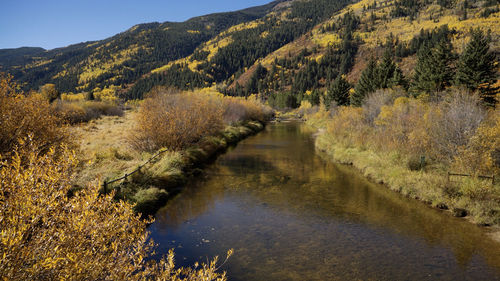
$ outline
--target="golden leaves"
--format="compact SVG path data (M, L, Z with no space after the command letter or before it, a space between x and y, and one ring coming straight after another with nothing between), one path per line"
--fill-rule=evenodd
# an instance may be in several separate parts
M226 124L249 120L264 120L268 110L254 95L248 98L225 97L210 87L196 92L186 92L180 93L173 90L160 90L142 103L137 119L137 125L131 137L133 144L140 149L153 151L162 147L166 147L173 150L178 150L186 148L194 144L206 136L213 135L221 130Z

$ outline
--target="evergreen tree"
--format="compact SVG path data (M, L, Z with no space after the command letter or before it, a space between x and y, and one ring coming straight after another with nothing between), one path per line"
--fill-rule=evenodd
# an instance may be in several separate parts
M355 91L351 98L351 104L355 106L360 106L366 95L376 90L378 85L377 64L373 57L369 62L367 67L363 71L359 80L355 87Z
M460 57L457 68L455 79L456 84L464 86L473 91L479 90L481 96L485 103L490 104L494 104L499 101L495 100L495 95L499 88L492 88L492 85L495 83L496 79L495 63L496 59L495 55L489 51L489 40L480 29L475 30L471 30L472 38L465 50Z
M391 79L390 83L391 87L394 86L400 86L404 88L406 90L408 90L408 82L404 76L400 68L396 66L393 77Z
M432 92L441 91L452 84L453 77L453 70L452 65L454 60L454 56L452 52L452 47L449 40L444 39L439 42L435 48L430 48L428 44L424 44L420 49L417 54L418 57L413 84L413 90L420 92Z
M392 57L391 51L388 49L385 50L384 56L382 60L377 69L377 77L378 77L377 81L378 83L377 88L387 88L391 87L392 78L394 77L396 69L396 64L393 62Z
M338 106L339 105L349 105L350 100L349 99L349 91L351 87L350 83L340 74L334 81L327 91L324 102L328 110L332 102L336 102Z
M417 63L415 67L415 71L412 83L412 90L418 93L421 92L428 92L434 89L433 79L432 74L433 62L432 51L428 44L423 44L420 48L417 53Z
M311 104L312 105L319 105L320 103L321 98L321 93L318 89L314 89L311 93L312 94L308 96L308 100Z
M441 91L452 84L454 71L452 67L455 57L453 54L451 42L448 40L442 39L438 44L432 51L433 64L432 73L433 78L436 91Z

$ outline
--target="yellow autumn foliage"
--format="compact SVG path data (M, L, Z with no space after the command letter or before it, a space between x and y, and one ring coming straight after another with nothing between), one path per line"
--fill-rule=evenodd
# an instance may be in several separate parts
M102 89L102 90L98 88L94 89L93 93L95 100L100 101L112 103L116 103L118 100L116 93L119 88L118 86L112 86L114 85Z
M50 146L69 141L69 136L64 129L63 120L54 115L54 111L46 97L36 93L30 95L26 95L17 91L18 85L12 81L12 77L8 75L0 74L0 154L10 153L14 147L18 144L18 140L31 135L32 139L40 146L46 149Z
M86 98L85 94L83 93L74 94L72 93L65 93L61 94L61 99L62 101L71 102L81 102L85 100Z
M249 120L255 120L264 121L271 113L271 109L263 105L255 95L247 98L226 97L212 88L201 89L194 92L181 92L171 89L158 88L153 90L149 97L142 102L137 117L137 127L132 131L131 139L134 146L142 150L153 151L163 147L167 147L174 150L179 150L191 146L202 138L217 133L226 125Z
M131 204L122 201L116 202L113 198L113 194L100 195L98 183L89 184L84 190L72 190L72 173L77 165L75 154L63 146L57 151L52 147L47 153L41 154L37 146L30 142L22 142L10 158L0 158L0 268L1 280L225 280L225 273L220 274L216 272L216 259L208 264L192 268L175 268L172 250L167 257L157 262L153 260L147 261L153 250L153 241L149 240L146 228L148 221L141 220L140 215L135 215Z
M500 108L495 111L491 112L489 116L481 125L466 146L461 147L459 155L456 157L454 166L465 172L470 172L474 174L491 174L496 175L500 174Z

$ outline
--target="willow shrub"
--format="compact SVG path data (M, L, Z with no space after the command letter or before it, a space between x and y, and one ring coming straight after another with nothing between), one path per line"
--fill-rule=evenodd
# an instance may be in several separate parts
M100 118L102 116L123 116L124 113L121 107L115 104L110 102L96 101L82 101L70 102L61 100L57 100L52 104L55 114L70 124L76 124L90 121L96 119Z
M6 154L13 150L16 145L18 145L18 140L30 136L33 142L36 142L38 146L46 149L50 146L55 146L69 141L69 136L63 125L63 120L57 116L47 99L39 94L26 95L17 91L17 85L12 81L12 77L8 75L0 74L0 154Z
M462 90L453 90L447 93L441 93L438 100L430 102L414 98L403 97L386 89L386 92L378 92L369 97L362 108L342 107L336 112L328 124L328 131L333 138L347 145L367 146L376 150L389 151L395 150L413 157L425 156L430 160L465 171L486 173L491 174L498 173L499 158L498 154L500 127L499 114L498 110L489 112L481 106L478 96Z
M156 150L162 147L167 147L174 150L182 150L196 142L206 135L214 134L223 128L222 115L223 111L221 101L207 95L201 95L194 93L178 93L170 91L156 93L152 96L144 100L139 110L137 121L137 125L133 135L133 139L134 145L143 150L152 151Z
M33 143L21 143L9 158L0 158L0 276L6 280L225 280L225 274L216 273L216 259L208 264L197 265L193 268L174 268L172 250L167 257L157 262L148 258L152 255L154 243L148 237L146 226L148 222L135 215L131 204L122 201L116 202L113 198L113 194L99 195L99 185L95 183L80 191L73 192L71 182L73 171L77 165L75 155L63 146L59 152L52 148L42 154Z
M481 124L475 133L466 144L460 147L454 163L453 165L456 169L471 173L490 174L500 175L500 109L497 108L495 111L489 112L488 116Z
M206 136L214 135L222 130L225 126L249 120L256 120L263 121L271 114L271 110L253 97L247 98L225 97L209 88L194 92L180 92L170 89L155 89L142 103L137 116L136 126L131 135L132 144L140 150L153 151L163 147L175 150L182 150L193 145Z

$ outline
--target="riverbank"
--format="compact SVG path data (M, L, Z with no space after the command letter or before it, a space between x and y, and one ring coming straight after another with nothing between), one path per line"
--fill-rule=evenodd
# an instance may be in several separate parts
M476 224L484 226L493 226L495 240L500 241L498 225L499 223L498 202L491 198L475 199L453 191L461 191L466 189L471 185L479 184L488 187L488 183L483 180L475 179L455 179L449 182L445 167L435 166L428 166L425 170L413 171L407 167L408 157L397 152L385 153L375 151L365 147L360 147L353 144L345 145L337 141L325 129L319 129L315 141L316 149L325 153L335 161L344 164L351 165L359 170L364 176L377 183L383 184L393 191L400 193L404 196L422 201L431 206L448 212L457 217L463 217ZM489 188L498 188L498 184L490 186Z
M265 124L259 121L245 121L225 128L217 134L205 137L196 145L180 151L165 151L135 173L122 180L106 186L106 192L116 191L115 197L134 203L136 212L146 215L152 215L180 190L189 179L199 174L203 165L210 162L232 145L245 138L262 130ZM128 110L123 117L105 117L74 128L74 132L80 140L81 151L80 152L81 158L75 182L75 188L80 188L97 178L101 184L121 177L132 172L152 158L158 152L145 152L134 149L129 143L129 132L133 125L137 112Z
M190 182L155 215L155 221L148 229L158 245L157 251L160 255L174 248L180 265L187 266L205 256L216 256L233 247L235 253L224 267L233 280L371 280L389 280L424 279L460 280L465 277L472 280L496 280L500 269L500 245L488 237L486 229L437 211L415 200L404 197L382 186L370 182L351 166L343 165L330 161L328 156L315 150L314 139L310 137L315 131L299 121L270 122L264 131L243 141L205 168L203 179Z

